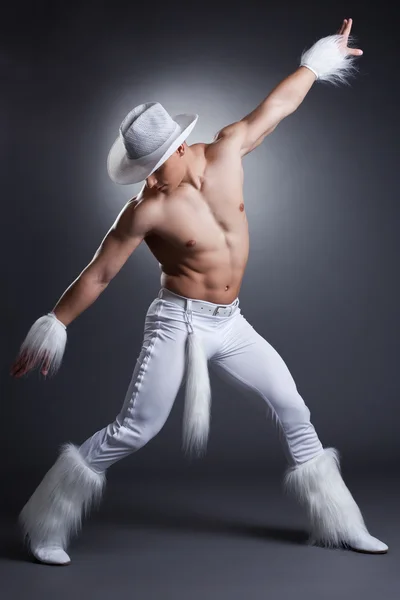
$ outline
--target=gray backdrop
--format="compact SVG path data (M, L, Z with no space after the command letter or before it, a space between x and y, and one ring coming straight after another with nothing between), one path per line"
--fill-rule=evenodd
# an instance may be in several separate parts
M221 127L241 118L256 107L280 80L296 69L301 51L319 38L336 32L343 18L351 16L363 55L358 61L360 71L349 87L315 84L301 106L254 151L244 158L244 194L250 232L250 255L240 294L242 313L284 358L306 403L323 444L338 447L350 469L388 468L398 460L400 447L396 424L400 415L397 378L399 350L398 319L398 105L399 101L397 28L388 8L333 2L318 8L312 3L247 3L225 7L217 3L152 5L123 2L37 3L7 7L1 25L1 105L2 233L0 237L2 269L1 409L3 468L15 473L34 467L41 472L54 461L60 444L69 440L79 443L114 419L121 406L141 344L145 312L161 286L159 264L142 243L99 299L69 326L67 348L60 372L47 381L35 370L22 379L11 378L8 371L29 328L38 317L50 309L87 264L122 207L141 186L117 186L107 177L106 158L124 116L133 106L146 101L160 101L170 113L195 112L201 116L187 143L208 142ZM207 457L189 466L181 451L183 395L180 391L166 426L146 447L114 466L114 471L162 469L253 470L283 469L285 462L276 431L266 418L264 402L228 386L211 373L213 395L212 424Z

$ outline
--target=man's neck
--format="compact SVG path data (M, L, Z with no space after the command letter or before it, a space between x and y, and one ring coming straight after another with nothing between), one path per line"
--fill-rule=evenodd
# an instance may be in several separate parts
M202 160L205 157L201 147L204 144L196 144L186 148L187 156L187 165L186 172L178 187L186 185L192 186L196 189L201 189L202 183L202 179L204 168Z

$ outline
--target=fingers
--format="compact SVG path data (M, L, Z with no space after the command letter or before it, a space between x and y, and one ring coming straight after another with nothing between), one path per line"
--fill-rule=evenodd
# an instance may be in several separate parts
M17 363L12 373L15 377L20 377L26 373L28 369L28 363L22 360Z
M25 358L26 352L22 352L17 358L13 364L10 371L10 375L15 375L20 371L25 360Z
M337 33L344 36L344 41L343 48L345 48L347 54L356 56L360 56L364 53L361 49L349 48L347 45L347 41L350 34L351 28L354 21L350 18L348 19L344 19L342 25Z
M10 371L10 375L18 378L22 376L36 366L37 362L27 357L22 357L13 364ZM49 360L46 360L43 365L41 372L43 375L47 375L48 373L50 362Z
M47 375L48 373L50 362L50 360L47 354L46 353L44 364L41 371L43 375Z
M352 24L352 20L350 17L347 21L347 23L344 29L344 33L343 33L347 38L349 35L351 30Z
M35 366L35 362L31 356L30 357L28 353L25 349L19 356L15 362L12 366L10 371L10 375L12 375L16 377L20 377L26 373Z
M349 35L351 30L352 24L353 22L351 18L347 19L344 19L342 24L340 28L337 33L340 35L344 35L347 39Z
M344 31L347 24L347 19L344 19L342 24L338 31L337 30L337 34L342 35Z

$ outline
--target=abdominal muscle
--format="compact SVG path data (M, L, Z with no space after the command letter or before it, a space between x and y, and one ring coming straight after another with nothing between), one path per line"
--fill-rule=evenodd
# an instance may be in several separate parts
M230 304L238 297L249 253L249 240L248 225L243 202L239 199L219 204L217 209L212 210L207 202L196 197L200 192L190 190L185 197L168 198L164 205L164 214L157 231L145 237L145 242L158 261L162 272L160 280L161 286L166 288L177 294L194 299L199 299L219 304Z
M208 255L209 266L203 265L201 260L197 260L197 269L190 268L184 261L175 265L174 269L170 269L165 265L159 264L162 271L160 279L161 286L166 288L180 295L191 298L203 300L219 304L230 304L238 297L243 276L244 268L239 266L235 266L232 260L232 254L228 251L222 251L218 253L214 251Z
M237 154L225 152L221 146L215 150L211 148L207 156L202 153L206 145L198 145L201 168L198 187L185 184L170 194L161 194L153 199L159 208L159 218L156 227L144 239L149 248L158 261L162 272L160 280L161 285L175 293L189 298L203 300L219 304L230 304L238 297L249 253L249 238L248 225L243 198L243 169Z

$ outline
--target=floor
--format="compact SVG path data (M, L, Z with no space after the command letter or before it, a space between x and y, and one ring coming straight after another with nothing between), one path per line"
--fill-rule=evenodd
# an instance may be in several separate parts
M67 566L47 566L33 561L23 548L16 523L16 515L26 499L27 490L33 489L42 474L28 473L15 484L16 476L12 475L14 491L10 493L11 480L7 480L7 494L2 506L0 543L0 576L5 600L35 599L70 600L74 593L89 599L108 600L119 596L146 599L237 600L318 598L322 600L356 598L398 598L400 587L400 541L399 512L400 488L398 483L380 473L375 476L354 476L347 482L363 513L370 532L389 545L389 553L382 555L369 555L349 551L308 546L305 516L295 500L283 493L279 473L269 473L265 475L220 473L191 476L174 473L133 473L128 471L109 472L106 491L101 504L84 522L80 534L72 540L68 550L73 562Z

